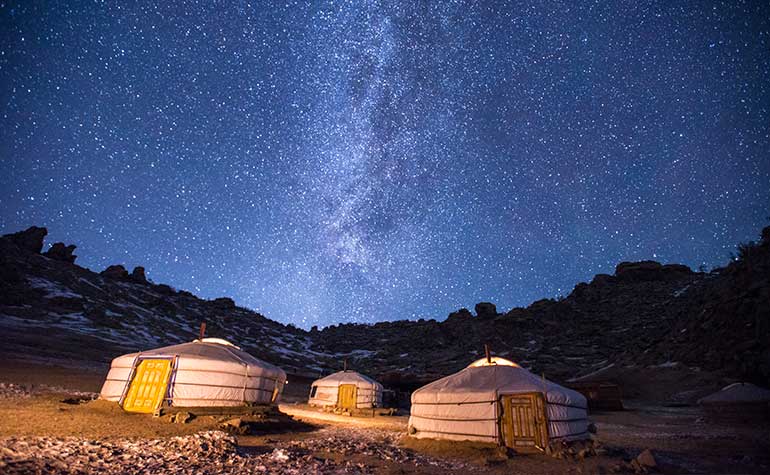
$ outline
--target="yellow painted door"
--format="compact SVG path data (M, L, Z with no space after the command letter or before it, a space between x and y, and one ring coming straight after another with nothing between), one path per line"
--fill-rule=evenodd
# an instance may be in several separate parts
M338 389L338 407L352 409L356 408L357 389L356 385L344 384L346 385L340 385Z
M535 452L543 450L548 442L547 423L544 398L541 393L528 393L507 396L503 396L503 434L506 446L521 452Z
M151 413L161 405L166 394L167 386L171 369L171 360L167 359L144 359L140 363L136 370L135 374L123 403L123 409L130 412Z

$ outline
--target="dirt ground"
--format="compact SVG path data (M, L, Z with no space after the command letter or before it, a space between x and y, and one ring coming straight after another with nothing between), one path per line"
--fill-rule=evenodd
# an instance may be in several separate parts
M736 425L712 422L695 407L664 407L626 400L627 411L590 414L598 429L597 437L607 453L577 461L558 460L545 455L501 457L497 448L486 445L417 440L405 436L407 416L361 418L322 413L301 403L281 404L281 411L293 417L296 424L289 426L272 425L258 435L229 436L219 432L221 418L203 415L183 425L147 415L126 413L114 403L90 399L100 387L103 373L28 363L5 362L0 367L0 473L24 473L30 471L62 473L89 473L96 463L105 474L129 471L164 473L189 473L168 464L168 451L195 463L188 464L192 473L365 473L404 474L482 473L499 474L626 473L631 470L625 463L645 449L652 449L660 473L710 473L749 474L770 473L770 428L768 424ZM159 452L152 465L146 465L148 458L132 458L138 443L146 453ZM216 456L201 452L200 447L219 447ZM299 400L304 389L296 385L292 399Z

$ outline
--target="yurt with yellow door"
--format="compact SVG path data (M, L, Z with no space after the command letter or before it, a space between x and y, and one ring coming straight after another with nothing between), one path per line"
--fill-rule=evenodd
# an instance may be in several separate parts
M114 359L100 394L101 399L118 402L125 410L133 412L154 412L163 406L194 407L264 405L277 403L286 381L286 374L282 369L252 356L226 340L215 338L203 338L191 342L120 356Z
M378 382L360 373L349 370L344 370L314 381L311 387L308 404L315 406L334 406L343 409L361 409L382 407L382 400L383 386Z
M523 452L542 450L553 440L569 441L588 438L587 401L580 393L556 384L529 372L515 363L499 357L487 357L473 363L461 371L424 386L412 394L408 432L412 437L423 438L475 441L495 443Z

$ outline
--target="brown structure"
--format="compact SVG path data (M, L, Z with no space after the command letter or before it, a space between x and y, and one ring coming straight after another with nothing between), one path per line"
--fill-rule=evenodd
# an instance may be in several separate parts
M587 398L589 410L595 410L618 411L624 410L622 399L622 392L620 386L611 382L601 381L597 382L575 381L564 385L579 392Z

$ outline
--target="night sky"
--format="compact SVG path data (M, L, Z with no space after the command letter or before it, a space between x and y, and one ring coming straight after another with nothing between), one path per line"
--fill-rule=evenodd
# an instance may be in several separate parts
M209 298L227 296L278 321L303 326L415 318L444 318L449 312L482 301L494 301L501 310L568 293L576 283L613 270L618 261L649 259L709 267L725 264L737 243L755 239L770 215L770 7L768 2L541 2L504 4L500 2L291 2L274 6L243 2L53 2L0 1L0 233L14 232L34 224L49 227L49 240L78 244L78 263L99 272L109 264L144 265L150 279Z

